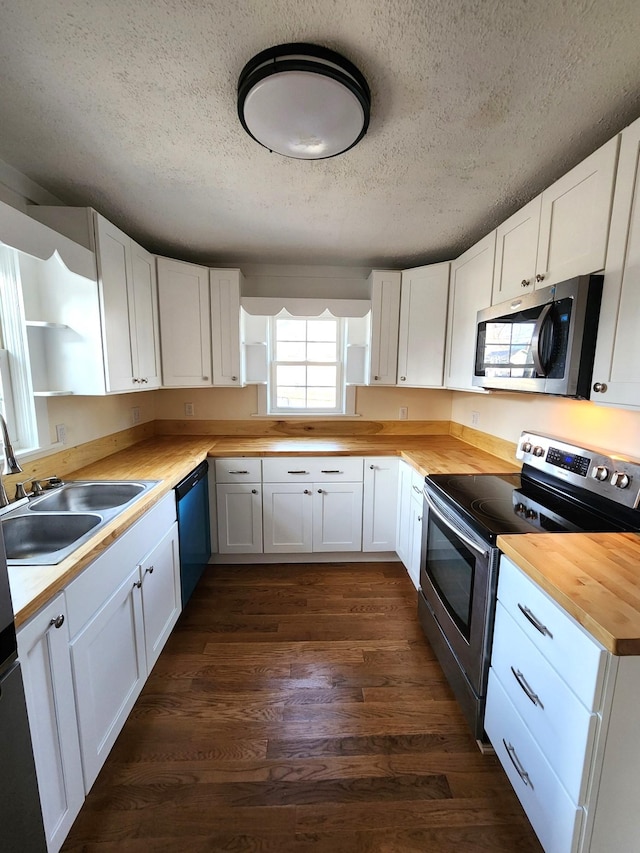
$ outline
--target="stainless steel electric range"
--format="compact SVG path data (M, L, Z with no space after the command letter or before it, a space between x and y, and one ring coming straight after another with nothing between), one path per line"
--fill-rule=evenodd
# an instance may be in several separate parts
M604 451L590 449L542 434L522 432L516 456L524 462L521 473L474 475L433 475L426 478L424 489L424 515L418 611L421 625L440 662L477 740L486 741L483 723L500 554L495 542L499 534L640 531L640 461Z

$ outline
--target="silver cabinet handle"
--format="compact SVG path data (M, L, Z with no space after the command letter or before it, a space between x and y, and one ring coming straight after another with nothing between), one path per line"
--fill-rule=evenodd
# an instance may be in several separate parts
M152 574L154 571L154 567L152 564L151 566L146 568L144 573L145 577L147 573Z
M61 628L64 624L65 618L64 614L61 614L56 617L51 619L49 625L54 627L57 629Z
M237 382L237 377L232 375L231 380L235 382L236 380Z
M321 489L319 489L317 490L318 494L322 494L323 492L323 490Z
M528 607L518 603L517 605L519 609L528 621L542 634L548 636L553 640L553 635L549 630L532 612Z
M545 279L546 275L546 273L542 273L544 274L536 274L536 282L540 283L541 282Z
M534 787L527 772L526 772L517 756L515 749L511 743L507 744L506 740L503 737L503 743L509 757L513 765L523 782L534 791Z
M144 377L139 380L139 381L144 384L147 384L148 382L148 378Z
M404 382L405 380L406 382L406 376L402 376L401 375L400 380Z
M233 471L228 471L229 474L236 475L244 475L249 473L248 470L235 470Z
M142 587L142 582L143 581L139 580L133 583L133 587L139 589Z
M340 474L345 473L341 470L335 469L321 469L321 473L326 474Z
M372 464L368 467L372 470L374 470L376 466Z
M205 381L209 381L209 377L207 376L202 376L202 380Z
M132 381L135 384L140 382L140 380L138 378L134 377L133 376Z
M310 472L305 470L288 470L287 472L288 474L299 475L309 475Z
M597 393L605 393L608 389L608 387L606 383L595 382L593 386L593 391Z
M532 689L526 680L523 674L520 670L516 670L512 665L510 668L513 675L520 687L533 704L544 710L544 706L539 697Z
M256 489L252 489L251 492L253 494L258 494L258 490Z
M375 375L374 378L375 381L378 381L379 380L379 376Z
M305 489L303 493L307 495L311 494L311 491L309 489Z
M412 485L412 488L416 493L421 494L421 490L417 487L414 485Z

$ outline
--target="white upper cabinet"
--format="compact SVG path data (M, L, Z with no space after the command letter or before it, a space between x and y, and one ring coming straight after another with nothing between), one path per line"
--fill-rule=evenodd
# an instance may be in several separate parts
M536 264L542 197L538 196L509 218L496 229L496 246L493 285L492 304L496 304L535 289L536 280Z
M627 407L640 408L640 142L640 119L624 130L621 136L621 146L604 281L604 287L593 375L593 402Z
M371 289L371 350L369 384L374 385L396 385L397 370L399 312L400 304L401 272L373 270L369 278Z
M539 286L548 286L575 276L599 271L604 268L605 264L619 142L617 135L570 171L542 193L540 225L536 267L536 281L540 278Z
M479 391L472 384L475 354L475 336L477 312L489 306L491 299L492 282L496 239L496 232L493 231L472 247L451 264L451 279L449 299L446 363L446 387L455 389L473 391Z
M30 206L30 215L94 252L96 256L104 370L104 381L95 380L90 387L80 393L93 394L123 392L152 389L160 386L160 356L155 258L123 232L91 208L43 206Z
M442 388L444 380L444 363L450 263L445 263L406 270L401 273L401 285L397 385L405 386Z
M615 137L557 181L540 195L514 214L497 228L492 304L497 304L537 288L548 286L578 275L592 273L604 268L606 256L619 139Z
M240 387L244 382L241 354L241 322L240 301L242 274L239 269L210 269L209 273L210 277L210 288L213 384L219 386Z
M212 366L210 312L209 271L205 267L166 258L157 258L163 385L170 387L210 386L212 382Z
M114 225L96 213L95 218L96 249L103 323L103 341L107 390L113 392L119 391L146 390L160 386L160 359L155 258Z

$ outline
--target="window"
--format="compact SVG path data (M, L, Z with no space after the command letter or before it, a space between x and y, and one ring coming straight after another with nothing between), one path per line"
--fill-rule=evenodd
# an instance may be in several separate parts
M344 334L344 320L330 316L328 311L318 317L293 317L285 311L270 319L270 347L271 353L268 396L270 413L318 413L337 414L345 412L345 388L343 362Z

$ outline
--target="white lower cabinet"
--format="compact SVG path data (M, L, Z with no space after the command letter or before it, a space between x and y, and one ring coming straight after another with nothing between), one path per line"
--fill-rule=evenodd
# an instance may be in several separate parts
M637 769L640 764L640 744L637 733L640 698L640 656L616 657L605 650L592 636L511 561L503 555L500 566L497 609L486 706L485 729L546 853L626 853L637 849L640 836L640 814L637 807Z
M418 589L419 585L419 580L422 534L423 502L423 487L424 477L404 461L400 461L397 494L397 552L399 557L406 569L414 586Z
M347 482L314 483L313 506L313 552L356 551L362 550L362 511L363 483Z
M70 643L85 789L90 790L180 612L178 542L174 494L170 493L122 535L69 585L65 592L69 616Z
M313 549L313 483L265 483L263 487L263 509L264 553L310 553Z
M254 554L263 552L262 533L262 483L218 483L216 487L218 538L218 553L223 554Z
M22 670L47 846L50 853L57 853L84 801L84 788L69 647L68 623L64 595L60 594L20 629L17 634L18 652Z
M362 536L362 550L366 552L396 551L396 523L398 490L397 486L399 461L396 457L373 457L364 459L364 482Z

